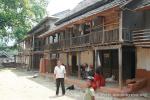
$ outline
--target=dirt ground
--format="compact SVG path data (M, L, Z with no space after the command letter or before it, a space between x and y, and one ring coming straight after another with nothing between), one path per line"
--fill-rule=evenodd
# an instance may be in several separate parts
M32 77L35 75L35 72L29 72L21 70L19 70L15 68L0 68L0 100L83 100L84 94L84 90L82 90L78 88L75 90L66 91L66 95L65 96L61 96L61 88L60 90L60 94L59 96L55 96L55 82L47 77L38 76L35 78ZM104 94L96 93L96 100L148 100L148 98L137 96L133 96L125 98L120 99L112 97L108 95Z

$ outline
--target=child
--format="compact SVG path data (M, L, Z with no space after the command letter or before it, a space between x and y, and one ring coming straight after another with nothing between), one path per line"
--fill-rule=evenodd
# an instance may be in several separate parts
M87 82L86 83L87 89L86 87L85 93L84 100L95 100L95 92L92 86L92 81L93 83L94 79L93 77L87 77Z

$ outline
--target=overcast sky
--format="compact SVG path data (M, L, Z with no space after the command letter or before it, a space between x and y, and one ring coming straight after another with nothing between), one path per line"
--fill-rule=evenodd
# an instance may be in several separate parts
M48 5L47 10L49 14L49 15L53 15L54 14L65 10L74 8L78 3L82 1L83 0L49 0L49 4Z

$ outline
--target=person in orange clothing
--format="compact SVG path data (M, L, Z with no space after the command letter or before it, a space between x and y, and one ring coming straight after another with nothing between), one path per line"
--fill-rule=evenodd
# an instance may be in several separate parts
M105 80L103 76L101 71L101 67L97 67L94 75L94 81L92 82L92 86L94 89L95 90L98 88L102 87L100 86L105 86Z

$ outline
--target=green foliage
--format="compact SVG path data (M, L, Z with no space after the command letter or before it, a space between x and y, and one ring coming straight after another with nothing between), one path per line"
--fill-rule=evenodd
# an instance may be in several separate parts
M28 31L37 23L46 15L46 6L47 1L45 0L0 0L0 39L4 39L4 37L9 38L16 39L14 40L19 41L23 39Z

